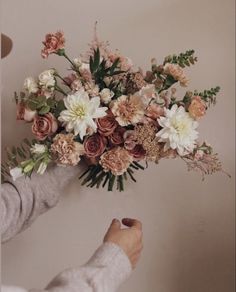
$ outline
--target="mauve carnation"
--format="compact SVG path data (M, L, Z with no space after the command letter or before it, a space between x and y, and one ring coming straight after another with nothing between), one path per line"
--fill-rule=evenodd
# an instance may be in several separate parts
M27 107L26 106L24 102L21 102L17 104L17 120L23 120L27 122L32 122L36 115L36 111L33 111L31 110Z
M143 145L137 144L133 149L128 152L133 156L134 160L139 160L137 161L144 159L146 154L146 152L142 146Z
M107 115L101 118L97 119L97 123L98 131L101 135L106 136L108 136L112 134L118 125L117 121L115 119L114 115L109 111Z
M190 106L189 104L188 110L189 114L195 119L199 118L205 115L206 111L206 103L202 100L200 96L194 96L191 101Z
M116 147L104 153L101 157L99 162L103 168L105 172L111 171L112 174L118 176L116 175L121 175L125 173L132 162L133 158L126 149L120 147Z
M58 128L58 124L56 119L53 115L52 113L48 113L42 116L36 116L34 119L34 121L32 127L32 131L38 140L44 140L48 137L52 136L57 130Z
M101 155L104 151L106 147L106 138L96 133L86 138L84 142L84 147L86 156L93 158Z
M121 127L117 127L119 128L116 128L114 132L109 136L109 141L114 145L120 145L124 143L124 139L123 134L124 136L125 129Z
M47 34L45 38L45 41L43 41L44 47L41 52L41 56L44 58L47 58L50 54L55 53L57 53L59 50L64 49L65 45L65 41L64 34L61 32L59 31L54 34Z
M133 130L129 130L125 132L123 136L124 138L124 147L128 150L132 150L136 145L137 144L136 139L135 131Z

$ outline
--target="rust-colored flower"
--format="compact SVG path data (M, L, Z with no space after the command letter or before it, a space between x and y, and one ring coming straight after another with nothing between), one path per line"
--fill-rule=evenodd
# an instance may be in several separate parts
M99 162L103 168L105 172L111 171L112 174L118 176L116 175L121 175L126 172L127 169L132 162L133 158L126 149L120 147L116 147L104 153L101 157Z
M84 142L84 147L86 156L93 158L101 155L104 151L106 147L106 138L96 133L86 138Z
M117 121L116 121L114 116L110 110L107 115L101 118L97 119L97 123L98 131L101 135L106 136L108 136L112 134L118 125Z
M74 138L73 134L57 134L53 140L53 144L51 146L51 153L54 155L57 162L58 163L65 165L69 165L73 166L77 165L80 160L80 156L84 154L84 148L82 144L77 142L72 138Z
M124 143L124 136L123 138L125 130L123 127L117 127L115 130L109 137L110 142L114 145L120 145Z
M188 110L189 114L195 119L197 119L205 115L207 106L206 107L206 103L202 100L200 96L194 96L191 101L190 106L189 104Z
M48 137L52 136L57 130L58 128L58 124L56 119L53 115L52 113L48 113L42 116L36 116L34 119L32 127L32 131L38 140L44 140Z
M55 53L57 53L59 50L64 49L65 45L65 42L64 33L60 31L59 31L54 34L47 34L45 38L45 41L43 41L44 47L41 52L41 56L44 58L47 58L50 54Z
M146 154L146 152L142 146L143 145L137 144L133 149L128 152L133 156L134 160L139 160L137 161L144 159Z
M33 111L31 110L27 107L26 106L24 102L21 102L17 104L17 120L23 120L27 122L32 122L34 118L36 115L36 111Z

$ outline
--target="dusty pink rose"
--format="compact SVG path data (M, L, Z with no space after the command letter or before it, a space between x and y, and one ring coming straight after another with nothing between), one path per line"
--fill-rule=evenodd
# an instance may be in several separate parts
M56 119L53 115L52 113L48 113L42 116L36 116L34 119L34 121L32 127L32 131L38 140L44 140L48 137L52 136L57 130L58 128L58 124Z
M36 111L33 111L26 107L26 106L23 102L19 102L21 103L18 103L17 108L17 120L23 120L27 122L32 122L34 118L36 115Z
M138 144L133 148L133 149L128 152L133 156L134 160L139 160L137 161L144 159L146 154L146 152L143 148L142 145Z
M129 130L125 132L123 136L124 138L124 147L128 150L132 150L136 145L137 144L136 139L135 131L133 130Z
M128 167L129 167L133 160L133 158L126 149L120 147L116 147L104 153L101 157L99 162L103 168L105 172L112 171L110 172L114 175L121 175L125 173Z
M44 47L41 52L41 56L44 58L47 58L50 54L55 53L57 53L60 49L64 49L65 45L65 40L63 32L62 32L59 31L54 34L47 34L45 38L45 41L43 41Z
M98 131L101 135L106 136L108 136L112 134L118 125L117 121L115 119L114 115L113 115L110 110L107 115L105 117L97 119L97 123Z
M124 139L123 134L124 136L125 129L121 127L117 127L113 133L109 136L109 141L114 145L120 145L124 143Z
M202 100L200 96L194 96L191 101L190 106L189 104L188 110L189 114L195 119L197 119L205 115L207 106L206 107L206 103Z
M93 158L101 155L104 151L106 147L106 139L100 135L96 133L86 138L84 142L84 147L86 156Z

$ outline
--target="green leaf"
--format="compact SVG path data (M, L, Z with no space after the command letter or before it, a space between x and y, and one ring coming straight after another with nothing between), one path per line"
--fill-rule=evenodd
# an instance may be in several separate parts
M100 63L100 51L98 47L96 51L94 51L94 64L93 65L94 71L96 71Z
M48 105L44 106L43 106L38 113L41 115L43 115L49 112L50 110L50 106Z

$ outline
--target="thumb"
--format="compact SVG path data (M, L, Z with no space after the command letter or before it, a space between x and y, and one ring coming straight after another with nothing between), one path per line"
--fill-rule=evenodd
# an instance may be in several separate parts
M109 230L120 230L121 226L121 224L119 220L117 219L113 219L109 228Z

